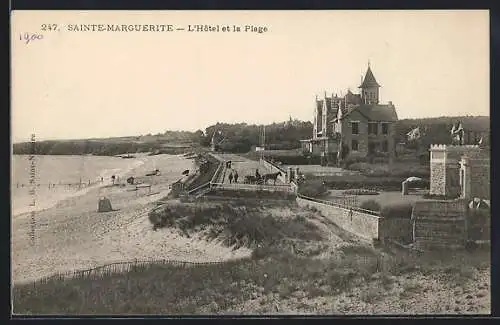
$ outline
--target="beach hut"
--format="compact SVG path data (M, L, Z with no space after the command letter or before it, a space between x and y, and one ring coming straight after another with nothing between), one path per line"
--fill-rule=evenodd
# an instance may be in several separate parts
M99 199L98 206L98 212L108 212L113 211L113 209L111 203L109 199L105 197L103 197Z

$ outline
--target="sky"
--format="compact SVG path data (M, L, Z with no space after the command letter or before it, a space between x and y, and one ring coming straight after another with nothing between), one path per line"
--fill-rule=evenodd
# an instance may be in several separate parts
M286 121L289 117L312 121L315 97L333 93L344 94L349 89L355 93L369 62L379 85L381 103L392 101L400 118L470 115L489 115L489 11L361 11L129 11L33 11L13 12L11 45L12 63L11 129L13 142L27 141L33 133L37 139L68 139L136 135L163 132L167 130L202 130L217 122L259 124ZM161 32L81 32L69 30L69 26L81 24L171 24L176 28L188 29L188 25L205 24L233 27L249 25L266 27L268 32L191 32L185 31ZM41 24L58 24L59 31L41 31ZM26 43L25 35L36 39Z

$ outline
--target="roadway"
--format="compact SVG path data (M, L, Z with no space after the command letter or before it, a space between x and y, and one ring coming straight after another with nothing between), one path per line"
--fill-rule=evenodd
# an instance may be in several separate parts
M237 171L238 175L238 183L243 183L245 175L255 175L255 171L258 170L261 175L271 172L266 168L258 161L251 160L236 154L222 154L218 153L213 155L221 160L226 161L232 161L231 170ZM224 163L224 170L221 175L220 183L230 183L228 178L230 171L226 168ZM276 184L284 184L278 180L277 180ZM269 182L270 185L272 182Z

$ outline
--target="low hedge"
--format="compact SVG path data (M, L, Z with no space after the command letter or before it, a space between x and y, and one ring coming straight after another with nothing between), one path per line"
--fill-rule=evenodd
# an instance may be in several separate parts
M365 201L360 204L360 208L366 210L372 211L379 212L381 211L381 207L379 203L377 201L373 200L369 200Z
M381 190L390 191L401 191L401 184L403 180L399 178L369 178L367 177L363 179L339 180L325 180L327 188L340 189L361 189L365 188Z
M310 157L303 155L289 156L281 155L274 155L266 154L266 158L269 160L278 161L282 163L284 165L306 165L310 164L315 165L319 165L321 162L321 157L317 156L308 156Z
M383 206L381 210L381 216L385 218L397 218L410 219L412 214L414 203L405 202L404 203L400 203L387 205Z
M343 194L348 195L379 195L380 193L376 191L372 190L362 189L349 189L344 191L343 190Z
M455 195L437 195L428 193L424 193L426 194L423 194L423 198L427 199L440 200L454 200L459 198L459 194Z
M430 170L428 166L417 165L410 163L400 163L391 165L382 163L375 163L357 162L355 163L349 164L346 168L350 170L357 171L366 176L371 177L398 177L404 179L411 177L430 178Z

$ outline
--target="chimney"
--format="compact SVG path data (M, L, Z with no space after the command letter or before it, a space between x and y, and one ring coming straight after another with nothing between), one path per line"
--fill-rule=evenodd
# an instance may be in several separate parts
M393 106L393 102L392 101L388 101L389 106Z

